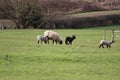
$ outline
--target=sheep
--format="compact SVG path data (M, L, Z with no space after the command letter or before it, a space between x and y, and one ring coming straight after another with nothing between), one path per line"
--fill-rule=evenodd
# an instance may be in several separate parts
M56 32L50 30L46 30L44 33L44 36L48 37L48 42L49 44L49 40L53 40L53 44L55 40L56 44L57 44L57 42L60 44L62 44L62 40L59 34Z
M71 36L73 37L67 36L65 40L65 44L67 45L71 44L72 45L73 40L76 39L75 35Z
M103 49L105 44L107 47L108 49L108 47L111 48L111 44L114 43L114 40L109 41L105 40L101 40L100 43L99 48L102 46Z
M48 37L38 35L37 37L37 41L38 45L40 40L42 44L43 40L45 44L47 44L48 38Z

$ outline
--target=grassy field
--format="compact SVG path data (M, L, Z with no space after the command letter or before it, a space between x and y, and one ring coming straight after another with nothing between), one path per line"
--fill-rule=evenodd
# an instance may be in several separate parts
M74 17L89 17L102 16L110 15L114 15L117 14L115 15L120 14L120 10L112 10L110 11L101 11L89 12L84 13L72 14L67 15L65 16Z
M120 80L120 38L115 38L115 42L112 46L112 48L108 48L101 49L103 48L98 49L99 42L103 37L105 27L98 27L98 28L78 29L54 29L54 31L58 32L62 37L64 42L66 36L71 35L76 35L76 39L73 43L73 45L66 46L65 44L60 45L52 44L52 43L48 45L44 44L40 44L38 45L36 41L36 36L39 35L43 35L44 29L40 30L41 29L35 29L15 30L11 29L5 30L0 30L0 80ZM120 30L120 26L113 26L109 27L106 27L107 31L107 37L106 37L109 41L111 38L111 29L113 28L116 30Z
M64 19L75 18L80 18L93 17L103 16L114 15L119 15L120 14L120 10L113 10L109 11L94 11L96 12L92 11L94 12L90 12L76 13L75 14L73 13L67 14L63 16L61 16L59 17Z

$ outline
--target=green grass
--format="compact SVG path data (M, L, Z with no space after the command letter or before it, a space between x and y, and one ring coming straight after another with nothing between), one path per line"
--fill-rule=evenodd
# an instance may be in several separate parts
M103 48L105 49L99 48L101 49L98 48L99 42L103 37L105 28L107 29L107 39L110 40L111 38L111 31L109 31L113 28L117 30L120 30L120 26L113 26L109 27L102 27L97 28L81 29L54 29L54 31L58 32L62 37L64 42L65 37L72 34L76 35L76 39L77 40L73 41L73 45L66 46L65 44L60 45L52 44L40 44L38 45L36 41L36 36L39 35L43 35L44 29L40 30L41 29L35 29L15 30L11 30L13 29L7 30L0 30L0 80L120 80L120 38L115 38L115 44L113 44L111 49Z
M102 16L111 15L120 14L120 10L113 10L109 11L101 11L89 12L83 13L71 14L65 15L68 17L91 17Z

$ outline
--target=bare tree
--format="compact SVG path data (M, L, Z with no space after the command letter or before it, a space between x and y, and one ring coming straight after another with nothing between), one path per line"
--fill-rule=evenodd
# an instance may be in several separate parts
M14 27L18 29L23 28L27 28L29 26L36 26L36 24L38 24L43 16L42 15L41 11L39 7L37 7L37 4L38 0L33 0L35 1L31 0L0 0L0 11L15 23L16 27Z

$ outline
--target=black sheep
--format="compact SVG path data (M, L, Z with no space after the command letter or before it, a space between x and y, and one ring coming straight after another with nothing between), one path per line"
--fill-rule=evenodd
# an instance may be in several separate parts
M71 36L73 37L67 36L65 40L65 44L67 45L71 44L72 46L72 42L75 38L76 39L75 35Z

